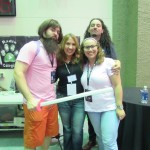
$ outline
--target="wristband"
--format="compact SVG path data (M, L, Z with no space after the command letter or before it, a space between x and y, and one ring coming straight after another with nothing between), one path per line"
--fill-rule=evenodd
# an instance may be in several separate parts
M124 109L123 105L119 105L118 104L117 109L123 110Z

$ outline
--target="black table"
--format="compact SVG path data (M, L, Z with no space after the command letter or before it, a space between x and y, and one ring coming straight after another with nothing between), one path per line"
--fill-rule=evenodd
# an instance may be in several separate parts
M141 104L140 99L140 91L138 91L142 88L133 87L135 88L125 88L123 89L124 93L124 98L123 98L126 115L125 119L120 122L118 133L118 144L119 150L150 150L150 102L149 100L147 104Z

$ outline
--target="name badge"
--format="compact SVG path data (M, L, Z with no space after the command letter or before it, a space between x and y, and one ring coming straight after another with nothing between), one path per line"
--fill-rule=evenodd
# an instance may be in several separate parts
M51 84L55 83L56 75L56 71L52 71L51 74Z
M69 75L71 76L67 76L68 82L72 82L77 80L76 75Z
M90 95L88 96L86 96L85 99L86 101L91 102L92 102L92 96ZM85 89L85 92L87 92L91 90Z
M75 95L77 93L76 84L67 84L67 93L68 97L70 95Z

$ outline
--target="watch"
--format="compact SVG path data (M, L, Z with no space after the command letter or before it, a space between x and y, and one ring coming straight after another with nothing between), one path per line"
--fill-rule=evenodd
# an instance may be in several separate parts
M123 105L118 105L117 108L121 110L125 109L124 108Z

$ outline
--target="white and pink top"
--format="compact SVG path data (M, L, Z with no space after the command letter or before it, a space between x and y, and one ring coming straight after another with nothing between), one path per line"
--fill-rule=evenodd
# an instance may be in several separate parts
M90 91L94 90L108 88L112 87L113 88L109 77L113 75L113 73L111 70L112 67L115 63L113 59L109 58L105 58L103 63L99 65L95 65L92 70L89 79L89 86L87 85L88 69L88 65L85 65L83 70L83 74L81 78L81 82L84 88L85 89L92 90ZM85 111L92 112L100 112L112 110L116 109L115 97L114 92L107 92L109 93L105 93L94 95L92 95L92 102L91 102L84 100L85 104ZM90 69L89 67L89 71L90 73Z

